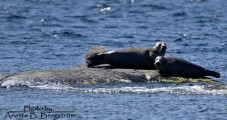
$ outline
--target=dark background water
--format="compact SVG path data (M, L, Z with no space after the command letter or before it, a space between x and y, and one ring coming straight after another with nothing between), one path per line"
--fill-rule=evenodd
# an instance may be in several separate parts
M193 62L221 73L221 78L216 80L225 84L227 76L227 46L227 0L168 0L117 0L113 1L103 0L53 0L0 0L0 73L12 73L30 70L37 70L55 68L67 68L84 63L84 57L88 49L93 45L100 44L111 50L132 47L151 47L160 39L165 41L168 45L166 56L176 56ZM0 106L0 113L3 114L10 110L17 110L28 104L37 105L48 105L59 110L64 109L74 110L79 119L200 119L223 119L227 117L226 88L222 91L205 91L205 95L200 91L201 85L190 89L192 92L196 88L195 93L200 95L187 95L187 92L181 95L179 91L172 93L176 87L170 89L166 88L160 92L154 92L153 86L147 85L142 85L143 89L149 88L148 92L139 92L141 85L139 84L134 86L129 86L133 89L128 90L128 85L118 86L105 86L101 88L111 87L111 91L124 91L113 94L104 94L105 92L91 93L62 91L41 90L30 88L9 88L11 89L0 88L1 99ZM217 94L223 94L223 96L219 95L211 95L213 92ZM188 89L187 86L183 87L184 91ZM170 84L165 86L173 86Z

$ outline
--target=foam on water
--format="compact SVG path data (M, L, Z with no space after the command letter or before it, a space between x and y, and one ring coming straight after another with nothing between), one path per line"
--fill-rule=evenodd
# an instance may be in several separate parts
M10 88L12 86L29 86L33 84L29 81L27 81L20 79L11 79L9 80L4 81L1 85L3 87Z
M227 94L227 89L219 90L207 90L206 91L205 86L200 86L196 85L194 86L188 86L170 87L162 87L156 88L158 87L153 88L145 87L130 87L112 88L83 88L84 92L105 93L111 93L109 94L116 93L139 93L137 94L144 93L162 93L179 94L208 94L219 95L223 95Z
M178 94L184 94L188 95L193 94L203 94L222 95L227 95L227 89L217 90L209 90L204 86L194 85L196 86L187 86L169 87L156 87L152 88L148 87L139 87L141 86L135 87L126 87L128 86L122 87L115 87L107 88L109 87L93 88L88 87L84 88L85 87L81 88L66 86L61 85L57 84L50 84L52 85L47 84L49 85L35 86L30 86L34 88L45 89L62 90L79 92L94 93L105 93L109 94L124 93L134 93L138 94L149 93L159 93Z
M151 88L151 84L144 85L138 84L134 86L132 86L129 84L125 84L120 86L111 84L112 85L102 85L101 87L97 85L82 85L78 87L78 86L65 85L59 82L57 83L53 82L43 83L34 83L34 81L28 81L30 80L25 81L21 80L12 79L10 80L4 81L0 86L9 88L13 86L27 86L31 88L35 88L45 90L53 90L72 91L76 92L95 93L105 93L109 94L124 93L135 93L139 94L148 93L159 93L178 94L189 94L187 95L194 94L203 94L222 95L227 95L227 87L226 85L222 85L221 90L220 87L213 87L214 85L207 86L203 85L195 85L191 86L185 85L179 85L167 87L163 87L163 85L156 87L158 86L152 86ZM214 89L209 89L209 88L213 88Z

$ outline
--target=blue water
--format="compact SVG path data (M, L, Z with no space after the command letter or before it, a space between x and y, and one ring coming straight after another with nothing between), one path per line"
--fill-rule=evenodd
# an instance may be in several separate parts
M72 110L76 117L72 118L60 118L63 119L125 119L131 120L140 119L213 119L226 119L227 115L227 75L227 13L227 0L121 0L110 1L106 0L26 0L0 0L0 73L15 73L30 70L39 70L55 68L67 68L84 63L84 57L88 49L92 46L99 44L104 46L111 50L132 47L151 47L160 39L165 41L168 45L166 56L173 56L185 59L221 73L221 77L216 84L222 84L225 88L212 90L207 90L203 84L194 85L186 84L163 83L137 84L77 86L71 87L63 85L51 84L40 86L11 86L8 88L0 87L0 119L3 119L8 111L21 111L25 105L36 106L47 106L59 111Z

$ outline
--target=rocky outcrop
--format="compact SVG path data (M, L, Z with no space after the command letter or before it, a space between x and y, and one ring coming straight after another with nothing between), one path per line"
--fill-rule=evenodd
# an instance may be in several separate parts
M157 71L144 70L122 69L112 69L107 67L109 66L102 66L95 68L89 68L88 69L86 65L79 65L75 67L68 69L52 69L48 70L30 71L22 72L14 74L1 74L0 77L0 83L2 84L6 81L10 81L14 80L24 82L28 81L32 81L33 84L38 83L36 84L52 82L54 83L71 84L69 85L78 84L108 84L125 83L129 83L160 82L186 82L190 80L188 79L182 78L168 77L170 78L161 77ZM197 81L208 82L212 82L212 80L208 79L198 79L200 80L195 80Z

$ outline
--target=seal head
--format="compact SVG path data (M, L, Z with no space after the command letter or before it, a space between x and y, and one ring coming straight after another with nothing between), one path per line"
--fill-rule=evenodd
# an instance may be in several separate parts
M159 41L159 43L158 41L152 49L150 49L149 53L149 57L151 61L152 65L155 61L155 58L158 56L164 56L166 51L167 47L166 43L162 41Z

